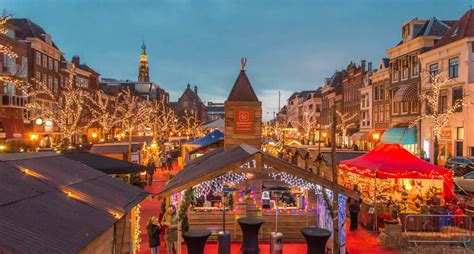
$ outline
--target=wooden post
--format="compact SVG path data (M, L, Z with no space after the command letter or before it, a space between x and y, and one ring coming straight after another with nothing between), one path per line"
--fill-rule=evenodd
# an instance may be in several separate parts
M132 154L132 128L133 127L129 126L129 137L128 144L129 142L128 147L128 161L131 162L132 157L131 152Z
M176 249L177 254L182 254L182 232L181 221L179 218L179 213L181 205L182 200L181 199L181 192L178 193L177 204L177 209L176 207L178 219L178 230L177 247L177 251Z
M333 254L340 254L339 237L339 232L338 197L339 192L338 189L338 182L337 175L338 175L336 163L336 143L335 145L336 133L337 119L336 110L336 106L334 103L333 107L332 116L333 121L332 122L331 140L332 138L331 147L331 156L332 178L332 182L333 196L332 194L333 202L332 200L333 206L333 217L334 215L333 222Z

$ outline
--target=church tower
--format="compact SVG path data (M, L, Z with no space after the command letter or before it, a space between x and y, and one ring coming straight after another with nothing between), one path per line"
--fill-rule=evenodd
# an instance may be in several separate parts
M141 47L142 51L141 55L140 53L140 57L139 72L138 81L143 83L148 82L150 81L149 74L149 69L147 56L146 51L146 46L144 40L143 43Z
M224 145L226 150L244 143L253 146L259 150L261 147L261 133L262 111L262 103L259 101L245 72L245 66L247 62L247 58L242 58L241 63L242 67L228 98L225 102L224 106L225 116L225 128Z

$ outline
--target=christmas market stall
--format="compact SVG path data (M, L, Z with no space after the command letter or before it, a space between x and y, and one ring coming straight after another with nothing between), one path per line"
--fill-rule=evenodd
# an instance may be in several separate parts
M371 228L383 227L383 220L401 218L408 214L432 212L427 211L428 207L442 209L443 205L454 198L453 187L453 174L451 170L431 164L417 157L398 144L386 144L382 143L368 153L354 159L341 161L339 165L340 172L338 180L340 184L352 189L354 185L358 186L363 202L362 209L359 215L361 223Z

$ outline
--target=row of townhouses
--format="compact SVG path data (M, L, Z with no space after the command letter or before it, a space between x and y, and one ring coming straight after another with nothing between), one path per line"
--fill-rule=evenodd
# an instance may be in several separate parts
M433 114L431 107L424 95L429 95L436 91L438 95L438 112L444 115L448 122L441 128L438 142L439 154L438 163L443 164L449 156L461 156L474 157L474 120L469 119L469 112L474 110L473 100L474 82L474 10L469 10L458 20L443 20L433 17L426 19L412 19L402 24L401 40L385 51L386 56L373 65L363 60L358 63L350 63L346 69L336 71L330 78L325 79L321 87L313 91L295 92L288 100L287 104L279 113L277 119L280 123L290 124L299 130L299 136L312 140L302 132L306 117L316 120L312 130L313 137L319 137L318 124L324 128L332 124L333 110L337 111L338 134L335 142L338 146L369 150L379 142L398 142L411 151L433 161L434 143L434 122L432 118L422 118ZM324 135L324 129L321 139L330 144L329 135ZM459 101L464 101L462 107L452 107ZM440 84L439 89L435 89L435 83ZM438 82L434 81L434 77L439 77Z
M36 119L26 110L27 98L21 88L12 82L20 80L23 84L41 82L46 85L55 94L61 93L72 74L72 81L74 86L85 90L92 94L100 91L109 96L115 98L121 90L129 88L134 95L147 100L162 100L169 104L169 94L157 84L150 81L148 61L144 42L140 56L138 81L122 81L105 78L101 80L98 72L81 61L80 57L76 55L69 60L66 59L65 55L54 41L52 35L48 33L40 26L29 19L23 18L11 18L4 25L5 33L0 33L0 45L9 47L15 56L2 53L0 59L0 76L5 77L0 82L0 145L3 149L5 143L25 143L30 146L33 142L35 147L52 147L60 138L59 129L53 122L46 119ZM89 142L97 131L93 125L91 128L85 129L75 142ZM52 105L47 100L43 101L40 96L34 99L45 105ZM90 114L84 114L82 122L89 122Z

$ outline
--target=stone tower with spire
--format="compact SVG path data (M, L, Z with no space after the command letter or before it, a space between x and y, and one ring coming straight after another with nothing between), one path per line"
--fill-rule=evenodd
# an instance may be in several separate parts
M141 55L140 53L139 73L138 77L138 81L143 83L148 82L150 81L149 74L149 68L147 56L146 51L146 46L144 40L141 47L142 51Z
M258 99L248 78L245 72L246 58L242 58L241 61L242 67L227 100L226 99L224 108L225 114L225 130L224 145L226 150L244 143L253 146L259 150L261 147L261 133L262 111L262 104Z

